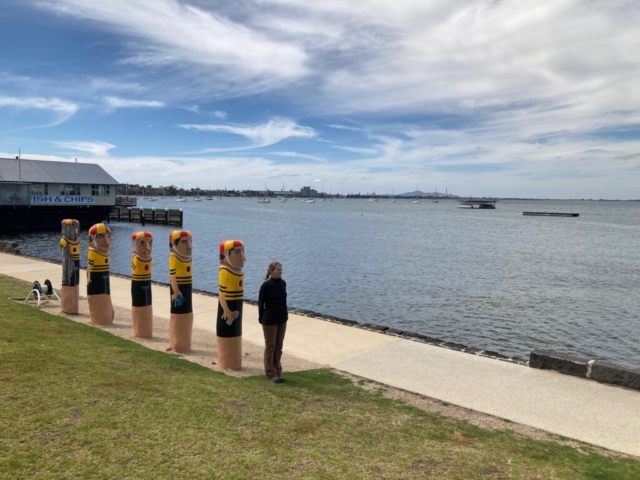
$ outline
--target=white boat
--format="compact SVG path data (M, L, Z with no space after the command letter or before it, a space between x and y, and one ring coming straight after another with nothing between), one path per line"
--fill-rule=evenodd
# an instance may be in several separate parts
M180 197L176 199L176 202L186 202L186 198L182 197Z
M205 200L213 200L213 197L209 196L205 197Z
M416 204L420 203L420 200L418 199L414 200L413 199L412 203Z
M265 192L263 196L261 197L257 197L257 203L265 204L267 203L271 203L271 200L269 196L268 195L268 190L266 186L266 181L265 184Z
M468 209L473 209L473 206L470 204L461 204L457 207L459 208Z
M283 183L281 193L281 194L278 199L281 202L286 202L287 200L287 199L284 194L284 181Z
M203 200L199 197L195 197L193 200L193 202L200 202Z
M435 193L435 197L432 201L433 203L437 203L439 202L438 197L437 189L436 187Z
M306 203L315 203L315 200L313 199L308 199L303 201Z

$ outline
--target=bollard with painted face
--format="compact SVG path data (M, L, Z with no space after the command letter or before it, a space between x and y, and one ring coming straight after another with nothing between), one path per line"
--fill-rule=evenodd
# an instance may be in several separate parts
M220 243L219 300L216 326L218 354L218 364L221 368L242 369L242 316L244 281L244 266L246 259L245 251L243 242L238 240L227 240Z
M151 285L153 235L149 232L145 231L133 232L132 239L132 248L133 252L131 265L132 269L131 280L132 312L133 329L135 337L151 338L153 334L152 286Z
M92 226L89 230L90 244L89 246L87 268L87 296L92 324L105 325L113 323L113 319L115 314L111 301L110 294L110 252L111 230L105 225L101 223Z
M61 221L62 236L60 243L62 250L62 282L61 295L62 311L66 313L75 314L79 313L80 248L79 235L80 226L78 220L70 219L65 219Z
M169 273L170 277L170 323L169 327L170 345L171 350L178 352L187 352L191 350L191 343L193 319L192 298L192 255L193 245L191 232L182 230L174 230L170 235Z

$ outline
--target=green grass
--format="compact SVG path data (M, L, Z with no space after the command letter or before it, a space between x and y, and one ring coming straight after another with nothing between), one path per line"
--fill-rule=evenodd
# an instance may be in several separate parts
M506 431L487 431L463 422L431 414L365 390L327 369L287 374L286 384L271 384L261 376L238 380L164 353L150 350L105 332L13 302L7 297L25 297L28 285L0 276L0 444L0 478L151 478L404 478L473 479L640 479L640 460L601 455L588 445L580 444L578 449L551 441L538 441Z

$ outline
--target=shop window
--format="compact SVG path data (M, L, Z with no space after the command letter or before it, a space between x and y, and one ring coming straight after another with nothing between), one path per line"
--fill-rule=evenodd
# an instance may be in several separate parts
M92 192L92 196L109 196L110 194L110 185L91 185Z
M60 195L80 195L80 185L70 184L61 184L60 187Z

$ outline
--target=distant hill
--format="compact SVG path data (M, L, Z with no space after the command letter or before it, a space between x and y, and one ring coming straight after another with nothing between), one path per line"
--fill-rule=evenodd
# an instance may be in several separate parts
M417 191L407 192L397 196L404 197L444 197L448 196L441 192L423 192L419 190L415 190ZM458 196L452 195L448 195L449 198L459 198Z

